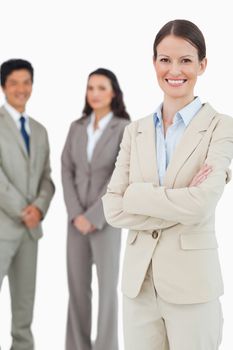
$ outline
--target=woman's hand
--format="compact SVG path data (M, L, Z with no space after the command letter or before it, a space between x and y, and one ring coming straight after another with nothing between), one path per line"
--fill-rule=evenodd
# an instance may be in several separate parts
M92 232L96 229L85 217L84 215L79 215L78 218L77 216L73 222L73 223L76 229L80 231L81 233L85 235L86 234Z
M203 181L205 181L208 176L211 172L212 171L212 167L206 164L204 164L198 172L193 178L189 186L190 187L196 186L200 185Z

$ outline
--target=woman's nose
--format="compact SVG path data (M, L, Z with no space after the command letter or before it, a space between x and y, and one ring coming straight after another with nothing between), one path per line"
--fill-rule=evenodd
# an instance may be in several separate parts
M180 67L178 63L174 62L170 65L170 69L169 71L171 75L175 76L179 76L180 74Z

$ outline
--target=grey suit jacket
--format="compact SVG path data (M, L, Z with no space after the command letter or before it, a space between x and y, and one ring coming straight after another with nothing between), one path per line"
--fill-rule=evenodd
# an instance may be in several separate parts
M87 131L87 127L90 121L90 116L74 121L71 125L62 155L62 177L64 196L68 214L68 219L71 221L80 214L84 214L87 219L98 229L102 229L106 223L101 199L102 195L106 192L106 188L112 174L125 127L130 121L115 117L114 116L105 129L94 150L91 162L89 163L87 157L87 144L88 140Z
M26 226L22 223L21 216L22 211L28 204L33 204L40 209L44 217L47 211L55 189L50 176L49 145L46 130L42 125L33 119L29 117L30 131L30 156L28 156L23 139L13 120L4 107L0 107L0 112L0 239L5 239L9 240L18 239L27 230ZM40 225L34 229L29 230L34 239L39 239L42 235L42 229Z

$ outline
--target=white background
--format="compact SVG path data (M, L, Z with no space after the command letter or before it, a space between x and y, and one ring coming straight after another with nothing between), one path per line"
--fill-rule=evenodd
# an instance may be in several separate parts
M206 73L199 80L196 91L204 103L207 99L217 110L233 116L233 94L232 88L233 74L232 13L229 0L216 1L161 1L100 0L96 1L49 0L45 1L21 0L0 0L0 63L10 58L24 58L31 61L35 69L34 92L28 104L28 112L46 126L50 138L53 175L57 191L44 224L44 237L40 242L36 299L33 328L37 350L64 350L66 315L68 296L66 274L66 214L62 194L60 174L60 156L71 121L79 117L83 107L87 75L93 70L99 67L109 68L116 73L123 91L127 108L133 120L144 116L154 110L161 101L162 95L157 85L152 63L152 46L155 35L162 25L171 19L182 18L194 21L204 33L207 44L208 67ZM233 182L228 185L217 209L217 232L220 248L220 255L225 285L225 295L221 298L225 317L224 336L221 350L232 349L233 273L232 243L233 227L232 216ZM8 350L10 346L10 307L7 280L5 280L0 298L0 343L3 350ZM121 314L120 310L119 315L119 330L120 350L123 349ZM95 291L94 298L94 318L97 310L97 295ZM96 292L97 283L95 278L93 285ZM0 93L0 102L5 101ZM93 338L96 333L93 327Z

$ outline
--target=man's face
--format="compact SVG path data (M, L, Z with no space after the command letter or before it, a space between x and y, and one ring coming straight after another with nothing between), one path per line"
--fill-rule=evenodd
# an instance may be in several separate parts
M4 87L2 87L8 103L18 111L22 113L25 109L26 104L31 95L32 89L32 80L31 75L29 71L25 69L20 69L12 72L7 78Z

